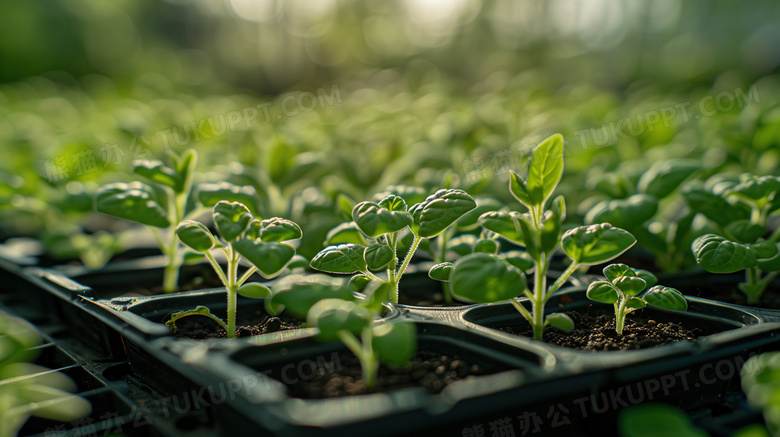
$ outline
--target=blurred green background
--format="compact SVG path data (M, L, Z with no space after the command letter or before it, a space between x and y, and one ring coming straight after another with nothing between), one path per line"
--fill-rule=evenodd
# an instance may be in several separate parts
M6 153L0 164L0 204L15 211L0 219L7 234L33 235L61 228L61 216L40 213L50 205L73 205L72 196L93 192L100 183L134 179L128 172L133 159L163 157L165 152L196 148L201 155L198 182L230 181L255 185L263 202L263 215L280 215L314 224L312 245L343 218L333 211L339 193L362 201L394 184L416 185L428 192L447 184L514 204L505 187L509 169L522 172L532 146L551 134L560 131L566 139L566 170L560 192L568 196L572 221L580 220L597 201L630 197L628 189L652 163L673 158L694 159L703 165L696 178L701 181L715 174L777 174L780 161L780 2L760 0L744 4L730 1L634 0L284 0L54 1L33 0L0 4L0 143ZM77 227L92 231L80 216Z

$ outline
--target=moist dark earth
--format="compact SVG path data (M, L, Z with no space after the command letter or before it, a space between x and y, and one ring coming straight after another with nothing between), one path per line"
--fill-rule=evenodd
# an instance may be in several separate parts
M495 366L475 364L457 355L444 355L438 352L420 350L405 367L395 367L380 365L375 388L372 392L382 392L411 387L422 387L432 394L438 393L453 382L475 376L485 375L503 370ZM293 396L308 399L314 399L367 394L368 392L362 379L362 373L359 361L353 354L347 352L339 354L339 364L335 372L323 366L317 369L317 376L305 381L301 378L297 383L288 386Z
M238 338L289 330L301 328L302 322L298 320L281 315L278 317L269 316L261 313L255 314L251 317L241 316L239 311L236 332ZM226 332L215 322L207 317L199 316L189 316L176 321L177 332L174 335L181 338L185 337L193 339L223 338L227 337Z
M696 327L688 327L680 322L665 321L637 317L633 314L627 316L622 336L615 331L615 321L614 314L603 313L587 314L574 311L565 313L574 320L575 329L568 333L552 328L545 329L543 337L545 342L564 347L590 351L609 351L643 349L683 340L695 341L698 337L712 333L714 331ZM516 335L532 337L532 329L528 326L520 329L509 327L498 328L501 330Z

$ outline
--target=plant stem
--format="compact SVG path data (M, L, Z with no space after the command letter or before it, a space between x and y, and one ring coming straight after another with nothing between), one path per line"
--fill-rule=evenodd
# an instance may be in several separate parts
M367 389L371 391L374 387L376 376L378 369L378 362L375 362L375 358L372 350L370 350L370 327L363 330L363 345L353 334L346 330L342 330L338 332L339 339L343 342L358 359L361 364L362 377ZM369 340L366 348L366 339L367 335Z
M559 277L550 287L547 291L544 303L546 303L552 296L578 268L579 264L572 262L567 268ZM546 278L546 271L545 276Z
M626 314L625 312L626 308L625 306L629 299L621 299L620 303L618 306L616 313L616 330L617 334L622 335L623 330L625 321Z
M413 243L406 255L402 264L396 273L393 281L392 302L394 303L398 303L399 295L399 289L398 285L403 274L408 266L423 237L415 236Z
M544 320L544 310L546 282L547 264L546 254L541 253L540 258L536 263L536 268L534 290L532 302L533 310L533 323L532 323L534 339L539 341L543 341Z
M230 248L227 267L228 271L227 302L227 311L228 327L227 338L236 338L236 324L237 302L237 286L236 284L237 270L239 258L236 253L234 253L231 245Z
M252 275L253 274L258 271L257 267L253 266L252 267L248 269L236 283L236 286L239 287L245 283Z
M168 256L168 261L164 270L163 287L164 292L169 293L174 292L178 290L178 285L179 273L183 260L179 253L179 241L174 226L171 227L170 238L171 244L168 248L167 252Z

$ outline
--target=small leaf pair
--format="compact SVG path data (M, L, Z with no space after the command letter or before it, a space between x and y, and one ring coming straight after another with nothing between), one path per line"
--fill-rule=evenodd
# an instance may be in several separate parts
M653 274L645 270L635 270L624 264L612 264L602 269L607 281L597 281L590 284L587 290L587 297L593 301L614 305L616 320L616 332L622 335L625 319L628 314L649 305L664 309L676 311L687 311L687 302L685 298L677 289L656 285L657 279ZM650 287L648 291L643 294L641 293Z
M299 226L291 221L279 218L264 220L254 218L246 206L238 202L219 201L213 208L213 220L221 241L203 224L192 220L184 220L178 226L176 232L180 240L190 248L205 255L227 290L228 306L228 320L227 327L228 337L235 337L236 295L253 298L263 298L271 295L271 290L259 283L245 283L257 271L267 278L271 278L279 274L295 257L295 248L283 241L299 239L303 236ZM227 266L224 271L210 251L215 248L222 249L227 259ZM252 265L240 278L238 275L238 267L242 257Z

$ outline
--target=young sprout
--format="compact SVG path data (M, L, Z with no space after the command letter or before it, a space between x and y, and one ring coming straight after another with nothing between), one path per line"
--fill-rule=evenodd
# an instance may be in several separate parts
M183 243L195 251L205 254L227 291L227 330L228 338L236 338L236 317L237 295L253 298L261 298L270 296L271 292L269 288L259 283L245 283L258 270L265 278L272 278L280 273L293 259L296 252L294 247L283 242L302 238L302 233L298 225L291 221L280 218L262 220L254 218L246 206L238 202L219 201L213 208L213 217L220 239L214 236L204 224L190 220L183 220L176 229L176 233ZM224 271L211 252L215 248L222 250L227 260L227 266ZM242 258L248 261L252 266L242 275L238 277L238 267ZM197 313L203 315L203 310L196 309Z
M212 206L219 200L239 201L254 207L255 191L251 186L239 187L228 183L212 184L202 184L197 187L197 196L192 196L194 171L197 163L197 153L193 150L188 150L180 156L170 153L170 166L159 160L138 160L133 163L134 173L147 179L148 183L137 182L127 183L114 183L103 186L97 194L96 207L99 212L145 225L154 236L167 261L164 271L163 288L164 292L175 292L178 288L179 269L185 261L176 232L176 225L186 219L194 218Z
M476 207L476 203L465 191L454 189L439 190L439 191L408 209L406 202L401 196L393 194L388 195L379 202L362 202L354 206L352 213L353 222L340 226L331 233L330 237L352 238L358 242L328 246L312 259L311 267L321 271L346 274L356 274L351 280L353 284L366 283L371 279L389 282L388 295L383 298L397 304L399 293L399 282L422 240L433 238L440 234L465 214ZM413 240L400 266L397 256L399 245L409 229ZM383 279L371 272L385 269L387 277Z
M553 135L540 143L534 150L529 167L527 180L513 172L510 177L509 190L528 211L524 213L503 211L487 212L480 217L479 222L485 228L512 242L525 247L527 255L490 253L489 248L496 245L486 242L480 244L487 252L472 253L461 258L454 263L435 266L432 277L450 282L455 296L464 301L485 303L509 300L532 327L534 339L542 341L544 327L550 325L569 332L575 326L569 317L561 313L545 315L544 306L552 296L580 266L599 264L615 258L632 246L636 241L629 232L606 223L577 227L563 233L562 223L566 216L565 204L562 196L555 197L549 209L547 205L563 174L563 138L559 135ZM551 286L547 286L547 276L551 257L560 247L572 262ZM532 260L534 275L533 291L527 288L524 271L529 268L527 256ZM530 311L512 298L521 295L528 297L532 307Z
M707 234L696 239L691 246L696 262L707 271L714 273L731 273L745 270L745 281L739 285L739 289L746 295L748 303L757 303L771 282L780 272L780 228L771 231L768 221L769 217L780 213L780 177L743 174L738 181L722 181L715 184L712 191L701 189L689 189L684 194L692 210L701 213L713 222L720 230L721 235Z
M687 302L685 298L677 289L656 285L657 279L653 274L645 270L635 270L624 264L610 264L602 270L607 281L597 281L590 284L587 290L587 297L594 301L614 305L616 321L616 332L622 336L626 316L630 313L649 305L668 310L687 311Z

